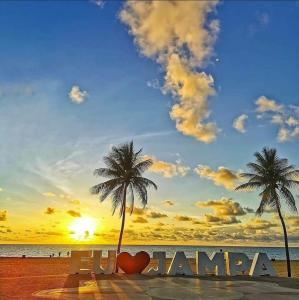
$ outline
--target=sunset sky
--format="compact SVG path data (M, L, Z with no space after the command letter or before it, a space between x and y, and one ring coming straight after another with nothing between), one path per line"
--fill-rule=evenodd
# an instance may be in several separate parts
M159 184L158 191L151 190L147 208L143 211L138 203L133 214L127 218L123 244L281 245L283 237L278 217L269 210L260 218L256 218L254 212L259 205L258 192L235 192L234 188L241 182L240 173L246 170L246 163L253 160L253 154L265 146L277 148L279 154L299 168L299 92L298 88L299 68L299 1L208 1L153 1L95 1L0 1L0 243L116 243L120 225L119 215L112 216L109 198L102 204L88 189L102 179L93 176L93 169L103 166L102 157L109 152L110 146L133 140L137 149L143 148L143 154L152 157L155 165L144 175ZM290 216L285 206L290 245L299 245L299 216ZM298 204L299 190L294 190ZM88 228L80 233L78 228Z

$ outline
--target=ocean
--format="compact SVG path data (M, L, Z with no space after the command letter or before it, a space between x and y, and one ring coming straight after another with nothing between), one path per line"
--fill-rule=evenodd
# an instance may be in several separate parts
M167 257L172 257L176 251L184 251L187 257L194 258L196 251L202 251L210 254L215 251L221 251L240 252L245 253L249 258L253 258L254 254L258 252L262 252L266 253L270 259L283 260L285 259L285 252L284 248L278 247L248 247L226 246L153 246L145 245L147 246L129 246L123 245L122 250L134 254L143 250L147 252L151 255L155 251L166 251ZM103 250L104 255L107 255L107 250L115 250L117 246L113 245L38 245L16 244L12 245L4 244L0 246L0 257L21 257L22 255L26 255L26 257L48 257L53 254L56 258L60 253L62 257L66 257L68 252L72 250ZM290 247L290 255L292 260L299 260L299 247Z

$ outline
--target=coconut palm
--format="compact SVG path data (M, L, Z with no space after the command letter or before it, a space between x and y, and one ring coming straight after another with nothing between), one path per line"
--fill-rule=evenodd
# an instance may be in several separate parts
M112 215L114 214L117 208L119 208L119 214L122 219L117 250L118 254L120 251L125 223L125 220L127 208L127 196L129 195L130 207L129 205L128 209L132 215L134 207L134 194L138 196L144 208L147 204L148 199L147 188L150 187L157 189L156 183L146 178L142 177L142 173L148 169L153 163L151 159L145 159L141 154L142 149L136 152L135 153L133 141L119 146L118 147L114 146L108 155L103 158L106 168L99 168L94 171L94 175L108 178L108 180L91 187L91 194L100 194L100 202L104 201L110 194L112 202Z
M288 159L280 159L277 155L276 149L264 148L261 153L257 152L254 155L257 160L253 163L248 163L247 166L251 173L244 173L240 175L249 181L243 184L242 184L235 189L238 190L248 190L257 189L261 190L260 195L261 201L256 213L258 216L262 215L266 207L268 206L277 211L283 230L287 263L287 267L288 277L291 277L291 269L289 252L287 231L284 219L281 212L281 201L283 198L291 211L297 213L295 199L290 190L294 186L299 185L299 181L295 180L299 175L299 170L296 170L294 166L288 164Z

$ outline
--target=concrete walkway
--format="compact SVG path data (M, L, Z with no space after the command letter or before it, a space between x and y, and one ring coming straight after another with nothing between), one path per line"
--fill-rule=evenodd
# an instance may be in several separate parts
M172 277L158 277L146 279L142 276L139 278L135 276L131 279L127 276L119 276L119 278L90 280L85 282L83 286L72 288L62 288L38 291L32 294L33 297L48 299L80 299L127 300L131 299L144 300L148 300L173 299L177 300L210 299L235 300L239 299L254 300L260 299L267 300L274 300L278 299L285 300L295 300L299 299L299 289L294 289L280 286L276 283L272 282L253 281L233 280L234 281L200 279L196 278Z

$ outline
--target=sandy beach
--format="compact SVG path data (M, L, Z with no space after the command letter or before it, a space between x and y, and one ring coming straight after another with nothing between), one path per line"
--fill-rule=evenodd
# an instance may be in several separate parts
M0 299L33 299L32 293L42 290L76 287L82 286L87 281L92 279L91 275L68 275L70 259L66 258L0 258ZM273 265L277 273L278 277L268 277L252 278L248 276L225 277L209 276L200 279L207 280L244 280L268 282L273 282L277 283L281 286L299 289L299 261L292 261L293 279L286 278L285 261L274 261ZM147 279L148 276L131 275L130 279L134 280ZM120 275L106 276L104 279L112 278L127 277L127 275ZM195 269L195 259L190 259L192 268ZM168 264L171 262L168 259Z

